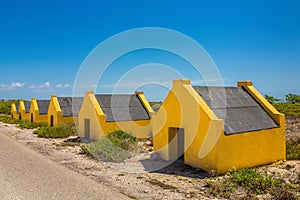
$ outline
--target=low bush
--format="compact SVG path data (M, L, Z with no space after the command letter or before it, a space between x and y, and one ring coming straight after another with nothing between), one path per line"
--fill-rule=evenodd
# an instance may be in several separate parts
M7 116L0 116L0 121L5 122L3 123L16 124L20 124L21 120L15 119L11 117Z
M32 129L41 127L45 127L49 125L48 124L47 122L32 122L28 120L20 120L19 125L19 127L23 129L23 128L28 129Z
M82 151L87 154L91 155L97 159L104 160L102 161L122 162L126 159L130 157L130 154L123 149L119 147L112 143L112 141L106 137L103 138L97 141L82 145Z
M5 101L1 101L0 104L0 113L3 114L10 115L11 113L11 104L14 103L19 104L19 100L7 100Z
M286 146L286 154L287 160L299 160L300 158L300 138L296 138L298 139L291 141L287 141Z
M63 125L59 125L51 127L41 127L33 132L33 133L38 135L38 137L51 138L64 138L68 137L72 135L75 135L76 131L76 127L72 125L68 125L64 124Z
M215 178L207 181L208 193L214 196L224 198L230 198L234 191L245 191L248 197L252 199L256 199L256 195L267 194L271 195L272 199L298 199L297 194L300 191L299 186L286 182L282 179L276 179L269 175L261 174L255 169L241 169L237 170L233 169L224 176Z
M286 102L283 102L279 103L273 103L272 105L280 112L286 115L300 117L300 103L294 103L294 104Z
M3 123L18 124L20 125L17 127L24 129L24 128L27 129L31 129L41 127L47 126L47 122L31 122L28 120L23 120L15 119L11 117L7 116L0 116L0 121L5 122Z
M125 132L121 130L114 130L116 131L109 132L107 136L108 139L115 145L125 150L128 150L135 146L137 141L136 137L129 133Z
M227 173L228 176L230 181L239 185L247 189L252 191L257 194L264 194L271 187L275 186L275 187L280 185L281 183L280 181L275 179L270 176L267 176L259 174L255 169L242 169L238 170L233 170Z

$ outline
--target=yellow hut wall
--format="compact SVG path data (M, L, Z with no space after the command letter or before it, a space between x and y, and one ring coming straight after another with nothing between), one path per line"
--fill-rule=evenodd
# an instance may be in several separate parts
M19 119L24 120L30 120L30 113L26 113L26 111L24 101L21 100L19 103Z
M39 114L39 110L36 98L32 98L30 108L30 120L31 118L31 114L32 116L32 121L35 122L47 122L48 120L48 115L46 114Z
M11 117L15 119L19 119L19 115L17 110L16 107L15 103L12 103L11 106Z
M77 123L78 119L78 116L62 116L62 111L61 109L56 95L51 95L51 97L48 110L48 117L47 115L48 121L48 125L51 126L51 116L53 116L53 126L55 126L61 124L73 124Z
M160 153L161 157L166 160L173 160L178 158L177 153L176 139L170 141L170 128L183 128L185 136L184 141L186 150L184 156L184 162L189 165L207 170L207 171L214 170L218 173L224 173L233 168L238 168L251 167L269 163L285 159L285 134L284 115L279 113L269 104L264 99L252 86L248 86L247 90L252 90L251 95L255 95L254 99L262 99L258 101L264 108L268 106L267 112L271 112L270 116L274 117L279 123L280 127L272 129L229 135L224 135L223 120L217 118L213 112L195 90L191 86L189 80L174 80L173 87L167 97L162 106L153 119L153 138L154 150Z
M80 137L85 137L85 119L89 119L90 123L90 139L95 140L99 139L106 135L109 132L116 130L123 130L132 134L139 138L146 138L150 137L152 131L151 120L126 121L112 122L106 122L106 116L100 106L92 91L87 91L84 98L79 114L78 119L78 131ZM145 98L143 93L139 91L138 95L147 111L153 115L154 113L151 107Z

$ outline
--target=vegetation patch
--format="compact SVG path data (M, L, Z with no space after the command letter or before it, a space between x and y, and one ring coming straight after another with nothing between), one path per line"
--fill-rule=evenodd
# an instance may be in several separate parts
M149 102L150 105L155 112L157 112L161 106L162 104L162 102L160 101L158 102Z
M282 183L278 180L274 179L270 176L265 176L260 174L254 169L241 169L239 170L234 170L230 171L227 175L229 180L230 181L237 184L238 185L244 187L246 190L254 192L256 194L262 194L266 193L269 188L274 186L276 187L280 185Z
M226 198L230 198L234 191L239 190L246 191L247 196L254 198L258 195L267 194L267 193L273 197L271 198L280 199L297 199L297 192L299 192L299 186L290 183L286 183L285 181L280 179L276 179L269 175L260 174L256 169L243 169L237 170L233 169L224 176L213 179L207 181L208 193L216 197Z
M282 102L280 103L273 103L272 105L281 113L291 116L300 117L300 103L292 103L286 102Z
M103 138L97 141L86 144L84 144L81 146L84 153L91 155L97 159L103 160L104 161L119 162L123 162L125 159L130 158L131 155L125 150L115 145L111 140L106 137L103 137Z
M28 129L32 129L41 127L45 127L49 125L48 124L47 122L32 122L28 120L20 120L19 125L19 127L23 129L23 128Z
M298 139L291 141L287 141L286 146L286 154L287 160L299 160L300 158L300 138L296 138Z
M76 131L76 130L75 126L71 125L63 124L61 125L59 125L51 127L47 126L48 127L42 127L34 131L33 133L38 135L38 137L49 138L64 138L68 137L72 135L75 135Z
M47 122L32 122L28 120L23 120L15 119L11 117L7 116L0 116L0 121L5 122L3 123L18 124L20 125L17 127L24 129L32 129L36 128L43 127L47 126Z
M0 101L0 113L3 114L10 115L11 113L11 105L12 103L19 104L19 100L8 100L4 101Z
M15 119L11 117L7 116L0 116L0 121L4 122L2 123L16 124L20 124L21 120Z
M115 145L125 150L128 150L132 148L136 145L137 141L136 137L129 133L125 132L121 130L116 130L109 133L108 132L107 138Z

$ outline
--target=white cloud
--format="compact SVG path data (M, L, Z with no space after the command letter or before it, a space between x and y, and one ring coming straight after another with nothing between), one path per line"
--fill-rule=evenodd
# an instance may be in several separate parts
M18 88L22 88L25 84L26 83L15 82L13 82L9 84L0 84L0 90L10 90Z
M47 88L51 86L50 83L51 82L46 82L44 83L38 87L41 88L45 88L46 87Z
M58 84L57 83L56 88L68 88L72 86L69 84Z
M50 81L49 83L48 81L40 85L31 85L28 87L32 89L39 88L40 89L45 88L49 88L51 86Z
M63 84L58 84L57 83L56 88L62 88L63 86Z

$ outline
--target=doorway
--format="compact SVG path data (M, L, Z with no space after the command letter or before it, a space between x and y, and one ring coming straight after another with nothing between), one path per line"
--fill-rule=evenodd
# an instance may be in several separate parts
M54 124L54 116L52 114L50 117L50 126L53 126Z
M185 142L184 129L182 128L178 128L170 127L168 131L168 144L169 156L169 160L183 160L184 162Z
M22 117L20 112L19 115L19 120L22 120Z
M31 113L31 122L33 122L33 113Z
M84 119L84 137L85 139L89 139L90 137L90 119Z

